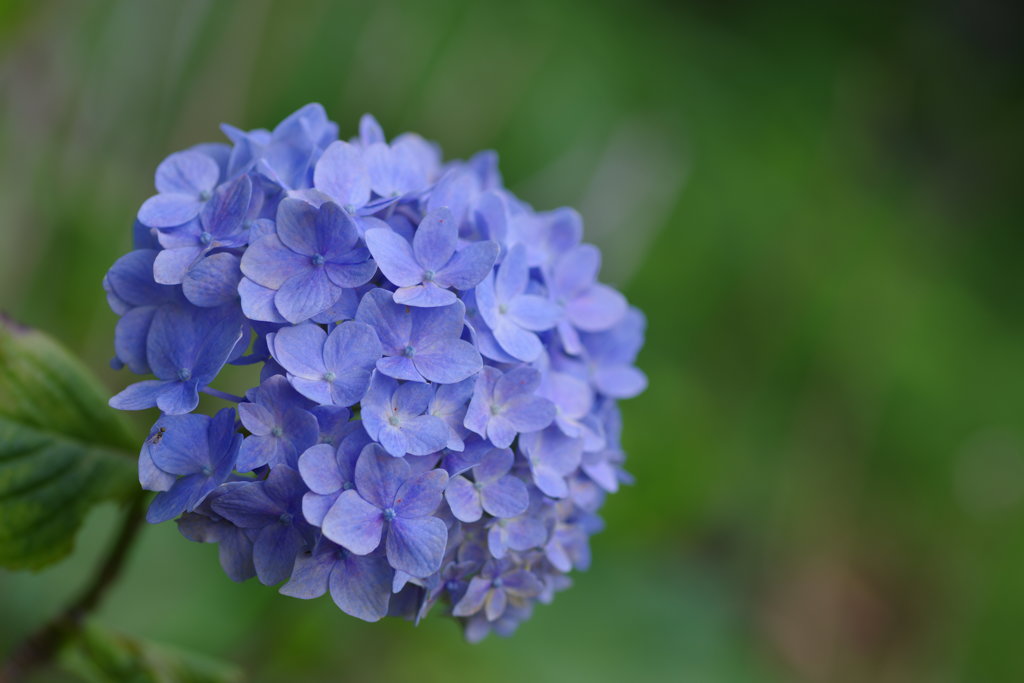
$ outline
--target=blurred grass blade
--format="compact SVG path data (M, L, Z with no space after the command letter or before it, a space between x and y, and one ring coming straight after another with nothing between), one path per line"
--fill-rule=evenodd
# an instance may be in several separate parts
M81 633L66 645L61 657L61 664L66 670L94 683L231 683L242 680L242 671L235 666L197 654L178 650L110 631L94 623L84 626Z
M65 349L41 332L26 329L5 318L0 320L0 566L12 569L37 569L60 559L71 551L75 534L90 506L104 499L125 500L138 489L134 452L137 446L120 416L106 405L107 392Z

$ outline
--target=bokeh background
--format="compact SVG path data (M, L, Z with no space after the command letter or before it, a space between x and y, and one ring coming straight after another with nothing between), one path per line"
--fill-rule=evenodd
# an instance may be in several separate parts
M0 308L52 334L85 359L113 392L129 380L108 368L114 321L99 285L105 269L130 246L131 218L152 189L152 169L169 152L219 137L217 123L269 127L305 102L320 101L349 137L363 112L374 112L390 134L412 129L440 142L451 158L497 148L508 185L538 208L579 207L590 239L606 250L605 275L650 316L649 338L639 362L652 379L648 393L624 405L629 468L638 480L606 504L607 530L594 539L595 566L509 639L468 646L448 619L366 625L342 614L325 598L307 604L254 583L235 585L219 571L215 548L188 543L171 524L147 528L122 580L98 613L103 625L241 664L255 681L859 681L1024 681L1024 308L1022 304L1024 59L1020 4L980 0L880 3L631 2L523 0L514 3L438 2L3 0L0 4ZM0 653L54 612L87 577L118 519L112 506L92 514L72 559L35 575L0 573Z

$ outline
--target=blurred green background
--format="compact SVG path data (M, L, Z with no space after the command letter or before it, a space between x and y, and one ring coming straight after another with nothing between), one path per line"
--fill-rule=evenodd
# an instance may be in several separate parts
M466 645L452 622L364 624L341 614L326 598L306 604L254 583L235 585L220 572L214 547L190 544L169 524L149 528L98 618L112 628L243 664L256 681L1024 681L1024 307L1021 296L1024 58L1020 5L983 0L850 4L706 2L359 2L1 0L0 5L0 308L60 339L117 391L129 378L108 369L114 321L99 284L106 268L130 246L131 221L166 153L219 137L218 122L264 128L310 100L322 102L348 138L365 110L375 113L390 134L412 129L440 142L449 158L497 148L508 185L540 210L570 204L584 213L588 238L606 249L604 274L650 317L649 338L639 362L652 379L648 393L624 405L626 445L637 484L610 498L605 510L608 529L593 540L594 566L510 639ZM35 575L0 573L0 653L52 614L85 581L117 522L109 506L91 516L72 559Z

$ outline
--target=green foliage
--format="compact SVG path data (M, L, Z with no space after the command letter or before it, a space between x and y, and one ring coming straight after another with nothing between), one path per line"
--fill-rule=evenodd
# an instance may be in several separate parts
M61 664L65 669L87 681L98 683L230 683L242 680L241 671L235 666L195 654L137 639L105 629L92 622L66 645L61 657Z
M25 329L6 319L0 322L0 566L13 569L37 569L61 559L72 550L74 536L87 511L100 500L123 499L137 491L132 438L117 414L106 406L106 392L81 364L45 334Z

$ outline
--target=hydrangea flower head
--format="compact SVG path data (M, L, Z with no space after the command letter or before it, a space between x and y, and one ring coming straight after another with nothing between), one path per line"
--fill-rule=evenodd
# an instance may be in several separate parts
M539 213L503 187L495 153L483 152L466 161L443 162L438 146L408 132L389 141L373 116L363 116L356 136L344 141L322 107L311 103L269 130L244 131L224 124L227 143L204 144L172 154L157 167L154 195L141 204L133 230L135 249L114 262L102 285L117 316L114 367L155 376L131 384L109 401L124 411L157 408L161 414L139 452L139 477L143 488L156 492L147 517L152 523L176 519L186 539L219 545L220 565L235 582L255 578L289 596L308 600L328 594L342 611L367 622L397 615L417 622L437 608L463 623L468 640L510 633L591 561L588 538L602 527L597 513L606 496L627 482L617 400L638 395L647 379L633 364L644 340L645 316L599 279L600 251L582 241L582 218L571 208ZM243 396L228 394L214 386L225 365L259 366ZM200 392L233 404L210 417L198 412Z

